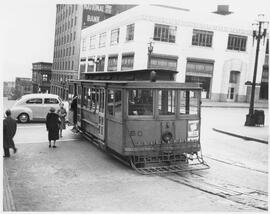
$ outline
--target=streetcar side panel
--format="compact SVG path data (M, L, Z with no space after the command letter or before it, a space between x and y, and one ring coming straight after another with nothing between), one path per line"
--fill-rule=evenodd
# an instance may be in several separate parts
M123 155L123 140L122 136L123 130L123 124L117 121L112 120L107 118L106 123L107 136L106 141L107 147L113 150L122 155Z

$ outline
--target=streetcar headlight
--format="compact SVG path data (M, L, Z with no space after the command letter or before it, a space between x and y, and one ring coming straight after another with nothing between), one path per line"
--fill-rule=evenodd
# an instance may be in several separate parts
M167 143L172 140L173 136L171 132L168 131L162 134L162 140L166 142Z

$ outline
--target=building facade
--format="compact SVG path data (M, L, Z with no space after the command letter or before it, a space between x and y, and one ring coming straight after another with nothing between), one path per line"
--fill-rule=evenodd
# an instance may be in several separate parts
M120 71L136 69L155 68L161 68L178 70L177 81L182 82L200 82L203 89L202 96L215 101L244 102L248 102L249 92L248 87L245 83L252 80L253 74L256 47L253 43L251 24L247 20L237 22L234 14L224 16L213 13L204 13L200 14L185 10L178 10L157 5L140 5L97 24L84 29L81 36L81 45L79 77L83 77L84 72L113 71ZM260 50L260 56L258 64L257 82L260 83L262 76L262 72L265 56L266 45L262 44ZM256 90L256 95L255 100L259 99L260 86ZM153 51L149 55L148 48L153 45Z
M28 78L16 77L15 84L15 99L17 99L26 94L31 94L33 90L32 82L31 78Z
M13 81L5 81L7 82L3 82L3 97L9 97L7 98L12 99L14 97L15 93L15 82Z
M51 72L52 64L53 63L43 62L35 62L37 63L32 63L32 77L33 93L50 93Z
M133 5L93 5L85 4L87 5L63 4L58 4L56 7L56 16L55 33L54 44L53 63L52 68L51 89L51 93L59 95L63 99L67 99L68 85L68 79L77 79L78 77L79 63L81 32L82 29L102 21L114 15L133 7Z

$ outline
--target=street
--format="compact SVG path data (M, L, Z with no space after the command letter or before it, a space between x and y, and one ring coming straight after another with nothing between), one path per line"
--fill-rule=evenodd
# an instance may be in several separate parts
M8 175L10 187L14 202L17 211L176 211L180 212L191 211L215 212L260 211L268 211L268 145L253 141L249 141L216 132L212 128L224 126L234 126L234 120L240 123L245 120L246 108L202 108L201 141L204 160L210 165L210 169L202 171L175 173L174 174L145 176L140 174L124 165L112 156L102 151L79 135L72 133L69 126L63 133L63 138L56 142L57 149L48 148L47 135L45 124L41 123L18 124L17 134L14 139L19 151L9 159L4 159L4 166ZM268 126L268 110L265 110L266 122L264 129ZM255 133L263 127L251 127Z

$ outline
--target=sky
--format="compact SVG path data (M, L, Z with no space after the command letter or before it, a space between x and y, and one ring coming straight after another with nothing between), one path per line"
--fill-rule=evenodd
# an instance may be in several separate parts
M71 0L67 1L43 0L6 0L1 2L0 15L0 25L1 29L0 42L0 66L1 76L3 81L15 81L15 77L27 77L31 78L32 74L32 63L37 62L53 62L53 50L55 26L56 4L63 3L75 4L78 3L93 3L130 4L147 4L145 3L162 4L176 6L189 9L193 11L210 12L216 11L218 4L228 4L231 11L232 11L247 19L256 19L258 14L262 13L270 17L270 5L269 0L184 0L136 0L122 1L118 0L104 1L101 0L97 1L78 1Z

